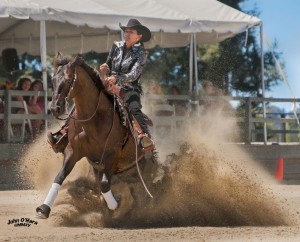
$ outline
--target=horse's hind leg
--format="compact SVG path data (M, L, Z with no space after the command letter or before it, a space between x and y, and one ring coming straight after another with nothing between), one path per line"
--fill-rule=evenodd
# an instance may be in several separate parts
M114 210L117 208L118 204L111 191L110 186L110 181L107 177L105 173L104 172L102 177L101 184L101 193L105 200L109 209Z

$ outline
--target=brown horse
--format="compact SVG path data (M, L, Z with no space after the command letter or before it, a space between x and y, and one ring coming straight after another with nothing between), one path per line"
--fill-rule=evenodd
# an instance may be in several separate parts
M106 93L105 87L96 72L81 59L77 57L71 60L58 54L56 62L56 70L52 80L54 89L51 110L54 116L57 117L65 113L65 107L68 100L74 99L75 103L75 110L70 117L68 132L68 144L64 151L64 156L63 165L45 199L44 203L36 209L38 218L48 218L53 204L57 196L60 187L65 179L70 173L76 164L81 158L86 157L94 169L95 174L100 183L101 193L105 200L109 209L114 210L117 208L118 204L111 191L111 181L112 175L126 170L139 163L137 161L142 159L144 154L137 144L135 136L130 131L131 122L127 121L127 128L120 122L120 115L116 110L115 100L113 96Z

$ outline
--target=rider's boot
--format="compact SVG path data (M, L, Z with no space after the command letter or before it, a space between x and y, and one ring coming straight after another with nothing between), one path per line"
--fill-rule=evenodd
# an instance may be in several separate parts
M140 125L135 117L133 115L133 125L135 130L137 141L138 139L138 143L144 152L148 152L153 151L155 147L154 142L151 138L151 136L149 132L145 131L143 131Z
M153 151L155 147L154 142L151 138L149 134L145 133L140 133L138 136L140 145L142 148L144 152L148 152Z
M47 140L49 144L50 144L52 148L56 153L61 152L61 154L64 150L68 142L68 135L67 137L68 126L65 126L57 132L55 133L48 132L47 136Z

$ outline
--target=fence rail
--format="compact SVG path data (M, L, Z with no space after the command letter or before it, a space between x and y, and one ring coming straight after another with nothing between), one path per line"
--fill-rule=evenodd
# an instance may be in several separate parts
M48 120L54 119L53 118L53 116L49 114L48 113L47 103L47 99L50 93L47 93L43 91L40 92L36 91L30 91L8 90L0 90L0 95L2 104L4 108L4 112L0 114L1 130L1 134L3 142L9 143L12 142L12 134L10 130L12 126L12 120L28 120L26 119L33 120L44 120L46 129ZM39 96L37 95L44 97L45 99L45 113L43 114L34 114L18 113L14 113L11 104L13 100L13 97L18 96Z
M224 113L224 117L229 117L234 118L237 123L238 123L242 133L240 142L243 142L248 144L260 142L265 142L264 135L268 142L281 142L285 143L290 142L299 142L299 135L300 130L298 121L300 113L293 113L289 112L285 113L281 112L274 112L268 107L266 109L265 115L263 108L264 104L268 104L267 106L272 106L271 105L288 103L292 105L300 102L300 99L276 98L245 97L216 96L212 97L201 97L197 98L186 95L164 95L166 96L159 95L145 94L144 103L160 100L166 101L171 100L183 101L190 104L192 106L192 110L197 110L197 107L207 98L214 101L228 102L232 105L234 112L228 110ZM266 131L264 131L264 126L266 126ZM199 118L201 120L201 114Z
M236 97L221 96L217 97L209 97L210 100L217 100L230 103L232 107L232 111L225 113L226 117L234 118L239 125L243 134L241 142L249 143L256 142L264 142L264 135L271 142L299 142L299 126L298 121L299 113L287 113L275 112L267 108L265 113L263 110L263 104L280 103L299 103L300 99L267 98L245 97ZM0 114L0 121L3 125L1 127L2 140L7 143L13 142L11 140L9 129L12 119L18 119L22 120L26 119L35 120L44 120L46 124L49 120L54 119L52 115L48 113L47 105L48 101L47 100L51 93L40 92L39 95L45 97L45 114L16 114L12 112L10 104L14 96L18 95L27 96L36 95L39 93L31 90L27 92L14 90L0 90L0 95L1 99L4 103L4 112ZM198 97L198 98L187 95L163 95L145 94L143 98L143 105L146 106L157 101L167 102L169 101L180 102L185 103L191 110L191 114L195 117L201 119L201 114L197 116L193 115L198 110L199 106L206 98L202 97ZM184 116L177 116L178 120Z

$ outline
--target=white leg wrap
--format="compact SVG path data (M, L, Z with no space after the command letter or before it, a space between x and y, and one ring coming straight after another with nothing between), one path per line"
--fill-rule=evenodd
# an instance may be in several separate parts
M60 185L56 183L53 183L52 186L49 191L47 196L44 201L44 204L48 205L51 208L58 194L59 188L60 190Z
M112 194L111 190L107 191L109 192L103 193L101 191L101 193L105 200L109 209L111 210L115 210L117 208L118 204L117 202Z

